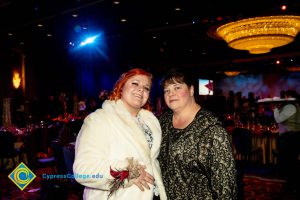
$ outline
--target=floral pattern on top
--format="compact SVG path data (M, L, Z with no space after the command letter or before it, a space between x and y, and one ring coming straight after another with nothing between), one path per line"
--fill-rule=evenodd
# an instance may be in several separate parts
M144 123L141 119L139 115L138 115L136 119L137 119L137 122L138 124L142 129L145 135L147 141L149 145L150 150L151 149L153 144L153 138L151 129L149 128L147 124Z
M209 199L231 200L237 198L236 170L231 145L226 131L223 127L221 122L210 112L202 108L196 115L193 121L185 129L177 129L173 127L172 120L173 113L169 110L159 118L161 124L162 132L162 143L159 157L158 157L161 167L164 185L166 189L168 199L175 200L190 199L188 200Z
M150 150L151 149L153 144L153 138L151 129L149 128L147 124L144 123L141 119L139 115L138 114L136 120L138 125L141 127L144 132L146 139L149 145ZM158 187L157 187L155 183L154 186L154 195L157 196L159 195Z

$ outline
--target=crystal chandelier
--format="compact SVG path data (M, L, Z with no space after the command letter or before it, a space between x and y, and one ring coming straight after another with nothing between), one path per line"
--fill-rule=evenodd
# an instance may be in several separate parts
M286 16L274 16L256 17L252 18L244 19L226 24L221 26L216 30L216 34L226 41L230 47L235 49L242 50L248 50L252 54L261 54L270 52L272 48L283 46L288 44L293 41L296 36L300 30L300 16L284 15Z

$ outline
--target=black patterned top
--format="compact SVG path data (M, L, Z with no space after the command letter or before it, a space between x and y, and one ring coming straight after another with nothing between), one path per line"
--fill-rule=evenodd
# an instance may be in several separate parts
M202 108L196 115L194 120L184 129L177 129L172 126L172 112L168 111L160 117L160 121L163 135L159 158L163 180L169 200L180 200L187 199L192 200L197 199L218 199L222 200L229 199L237 199L236 170L230 143L227 137L227 132L222 126L221 122L210 112Z

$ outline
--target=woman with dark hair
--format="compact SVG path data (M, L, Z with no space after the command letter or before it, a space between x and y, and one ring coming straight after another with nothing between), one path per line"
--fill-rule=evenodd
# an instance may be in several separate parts
M161 141L161 130L158 120L150 110L149 94L152 83L152 75L141 69L132 69L121 75L114 88L108 100L103 103L102 108L97 110L86 117L77 138L76 144L75 159L73 167L74 173L87 176L88 178L75 177L78 182L85 186L84 199L121 199L152 200L154 196L158 196L162 199L167 199L162 181L159 164L157 160ZM90 178L98 174L100 174L100 178Z
M218 199L222 200L229 199L237 199L236 169L231 147L228 139L226 130L224 129L220 120L210 112L197 103L194 96L195 91L192 78L182 70L171 70L162 78L161 85L164 90L164 96L165 102L170 110L162 114L159 120L161 125L163 135L159 160L161 165L163 180L166 190L168 199L175 200L190 199L188 200L205 199Z

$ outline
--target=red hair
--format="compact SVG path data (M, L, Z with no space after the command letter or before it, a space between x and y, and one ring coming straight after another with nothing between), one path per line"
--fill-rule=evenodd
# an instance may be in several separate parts
M136 75L144 75L148 77L152 80L153 77L151 73L148 72L138 68L136 68L129 70L129 71L122 74L119 79L116 83L112 92L110 96L109 95L109 100L115 100L115 101L120 99L121 97L121 93L122 89L127 81L128 81L128 79ZM151 110L151 104L149 100L148 98L148 100L144 106L142 107L147 110Z

